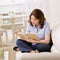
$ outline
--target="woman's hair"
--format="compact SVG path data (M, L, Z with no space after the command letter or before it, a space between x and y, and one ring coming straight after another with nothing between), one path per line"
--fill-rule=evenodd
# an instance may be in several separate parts
M44 23L45 19L43 12L39 9L34 9L30 15L29 18L30 20L29 21L31 25L32 26L33 26L31 22L31 18L32 14L36 19L38 19L41 27L39 28L43 28L44 27Z

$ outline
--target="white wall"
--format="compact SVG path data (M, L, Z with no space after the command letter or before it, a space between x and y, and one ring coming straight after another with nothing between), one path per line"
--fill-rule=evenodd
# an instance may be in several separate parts
M48 6L49 10L49 22L52 29L55 25L56 25L60 23L60 0L49 0L49 8Z

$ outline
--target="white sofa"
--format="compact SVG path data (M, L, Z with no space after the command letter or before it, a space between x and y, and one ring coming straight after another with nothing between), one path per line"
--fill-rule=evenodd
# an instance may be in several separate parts
M52 29L52 36L53 46L52 46L50 54L49 52L36 53L32 54L34 53L21 53L20 51L16 53L16 60L60 60L60 24L56 26Z

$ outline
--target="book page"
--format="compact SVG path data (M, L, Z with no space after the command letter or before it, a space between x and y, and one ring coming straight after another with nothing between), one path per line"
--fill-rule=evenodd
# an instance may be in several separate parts
M19 37L24 40L26 37L30 38L36 41L39 41L39 38L34 34L29 34L31 33L27 34L19 34Z
M26 34L28 37L36 41L40 40L39 39L35 34Z
M19 37L23 40L25 40L25 34L18 34Z

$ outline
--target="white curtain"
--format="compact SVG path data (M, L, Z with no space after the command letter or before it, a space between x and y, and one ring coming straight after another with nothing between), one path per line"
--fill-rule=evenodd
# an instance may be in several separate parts
M0 5L4 5L15 4L24 4L25 2L25 0L0 0Z
M13 0L0 0L0 5L5 5L14 3L13 2Z

